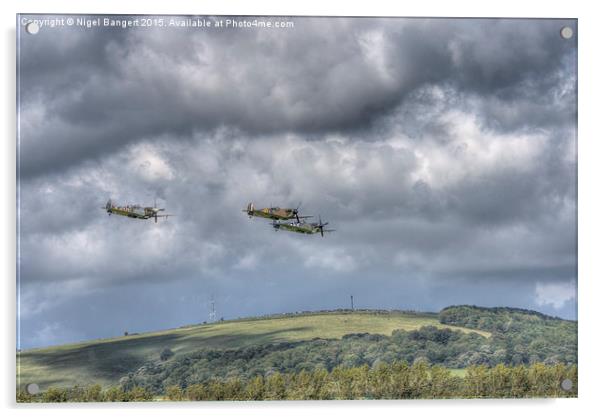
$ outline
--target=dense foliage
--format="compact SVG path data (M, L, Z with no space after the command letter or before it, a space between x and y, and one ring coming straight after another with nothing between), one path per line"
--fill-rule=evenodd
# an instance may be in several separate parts
M421 361L411 366L404 362L382 363L372 368L366 365L352 368L336 367L330 372L322 369L285 374L275 372L267 376L256 376L245 381L237 377L194 384L185 388L175 385L167 387L165 395L167 399L175 401L226 400L307 400L359 399L491 398L570 397L577 396L577 366L535 364L529 367L521 366L511 367L501 365L491 368L483 366L468 367L465 378L453 376L450 370L439 366L430 366ZM113 388L101 393L99 385L86 389L51 389L42 394L33 396L20 392L17 401L26 402L99 401L144 401L150 399L148 390L138 387L129 391ZM562 390L561 383L566 379L572 380L573 386L569 391Z
M510 364L532 363L539 361L550 363L561 363L572 364L577 363L577 322L564 320L528 310L502 307L498 308L486 308L471 306L454 306L443 309L439 314L440 323L488 331L493 332L490 345L492 349L496 349L493 356L503 356L503 363ZM488 359L485 363L491 363Z
M319 370L331 371L336 367L356 367L366 365L371 367L380 363L392 363L398 359L411 363L422 361L433 364L439 364L451 368L459 368L471 365L472 357L463 353L483 350L488 342L486 338L475 333L466 333L428 326L415 331L407 331L397 330L390 336L367 334L353 334L345 336L341 339L317 339L306 341L258 345L236 349L201 349L192 354L182 356L168 362L149 362L137 370L121 379L121 385L128 389L135 387L144 387L161 394L168 386L177 385L182 387L205 382L211 379L241 378L245 380L275 372L286 373Z
M143 388L139 387L127 391L119 387L113 387L103 390L100 385L96 384L88 387L58 388L50 388L39 394L33 395L29 394L26 390L19 390L17 393L17 402L132 402L151 401L154 397L153 393Z

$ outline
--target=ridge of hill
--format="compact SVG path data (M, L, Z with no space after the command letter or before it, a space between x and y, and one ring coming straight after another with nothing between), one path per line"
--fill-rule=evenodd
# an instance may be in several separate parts
M17 355L17 377L19 385L36 382L39 386L68 386L98 383L105 385L115 384L120 377L137 369L148 361L158 360L162 351L168 348L177 357L190 354L200 349L238 349L251 346L285 342L291 342L315 339L341 339L344 335L367 333L385 335L391 335L394 330L416 330L424 326L433 326L458 330L467 333L476 333L487 338L491 333L475 329L469 329L439 323L436 313L426 313L374 310L353 311L348 310L328 311L273 315L187 326L157 332L139 333L114 338L93 340L84 342L20 351Z

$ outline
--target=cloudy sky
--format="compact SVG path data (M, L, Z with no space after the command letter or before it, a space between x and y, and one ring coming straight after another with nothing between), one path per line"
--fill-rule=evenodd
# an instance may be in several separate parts
M562 40L559 29L567 24L576 31L576 21L542 20L375 19L293 18L293 29L43 27L36 36L20 32L19 82L20 174L20 347L27 348L178 326L208 320L210 296L214 296L218 317L230 318L280 312L348 307L351 293L357 307L435 311L452 304L522 307L576 319L577 246L576 239L576 38ZM320 216L337 230L324 238L274 231L266 220L248 218L241 210L252 200L257 207L302 205L303 214ZM157 223L108 215L101 209L110 197L118 203L158 204L176 216Z

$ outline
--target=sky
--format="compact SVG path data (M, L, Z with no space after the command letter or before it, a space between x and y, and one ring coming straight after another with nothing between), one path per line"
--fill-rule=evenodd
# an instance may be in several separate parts
M220 28L213 25L227 17L206 17L212 28L43 26L35 36L19 28L18 73L19 347L23 349L167 328L208 321L212 297L219 317L231 318L305 310L347 308L353 293L355 307L431 311L457 304L526 308L576 320L577 250L576 35L568 41L559 35L563 25L577 30L575 20L316 18L261 19L293 22L292 28ZM337 231L324 237L274 231L266 219L249 219L241 210L251 201L258 207L297 207L303 215L319 216ZM109 198L119 204L159 205L175 216L157 222L110 216L101 209Z

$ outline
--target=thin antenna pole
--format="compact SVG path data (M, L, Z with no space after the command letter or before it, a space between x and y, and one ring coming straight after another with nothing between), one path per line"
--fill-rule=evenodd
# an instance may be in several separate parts
M353 295L350 296L351 300L351 309L353 312L354 308L354 304Z

